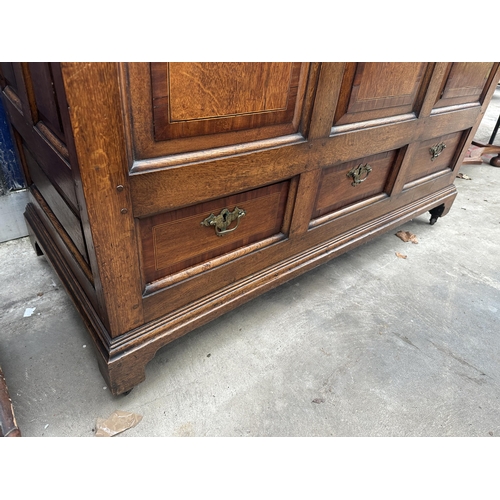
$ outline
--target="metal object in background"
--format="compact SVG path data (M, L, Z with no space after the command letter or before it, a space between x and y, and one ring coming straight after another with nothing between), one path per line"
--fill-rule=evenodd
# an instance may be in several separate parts
M499 116L496 123L491 136L488 142L488 144L493 145L495 139L500 125L500 114Z

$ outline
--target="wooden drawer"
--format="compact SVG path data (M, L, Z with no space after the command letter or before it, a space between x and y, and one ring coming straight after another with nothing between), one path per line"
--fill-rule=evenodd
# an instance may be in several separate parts
M429 140L422 142L416 152L412 162L412 166L406 179L407 183L423 178L440 171L448 170L453 166L456 153L462 142L463 131L453 133L433 138ZM446 147L439 153L439 145L443 144ZM437 148L436 153L432 154L431 151L432 148Z
M286 181L223 198L179 209L139 220L139 226L142 245L142 268L145 283L150 283L163 277L246 246L284 232L283 223L290 182ZM232 213L236 208L243 210L244 215L230 223L225 233L217 234L216 227L202 224L211 215L218 216L225 209Z
M395 164L398 152L394 150L351 161L323 169L320 184L312 217L313 219L340 209L352 204L374 197L378 200L379 196L387 191L391 171ZM353 172L357 167L361 167L359 182L355 181Z

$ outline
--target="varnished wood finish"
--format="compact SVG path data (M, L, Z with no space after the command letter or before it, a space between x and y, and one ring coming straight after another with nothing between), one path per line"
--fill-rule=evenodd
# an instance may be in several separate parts
M127 97L126 104L134 125L128 135L131 166L131 170L140 171L235 154L240 151L258 150L282 143L284 137L286 142L296 142L304 139L299 132L304 107L308 107L304 101L309 67L309 63L278 63L279 77L270 79L277 95L286 95L286 107L282 109L268 109L265 80L276 63L222 63L152 63L130 63L122 66L122 73L127 80ZM172 72L176 83L172 91L170 82ZM190 82L188 88L182 89L181 82ZM289 69L289 76L285 79L282 75ZM252 83L258 87L248 92ZM145 81L152 81L152 85L144 86ZM239 92L239 85L248 91ZM254 71L259 74L257 78L253 78ZM147 159L146 165L139 161ZM233 97L239 94L238 101ZM172 98L174 107L172 116ZM178 120L183 117L190 119Z
M281 233L289 186L289 182L284 182L221 199L192 206L145 219L139 221L142 248L143 270L146 284L162 277L211 259L239 248ZM218 237L213 227L202 226L202 221L212 214L219 215L223 209L233 210L237 207L246 211L235 231ZM236 227L234 222L231 227Z
M151 68L153 99L155 140L159 141L224 133L240 130L276 126L262 134L262 138L284 135L297 131L296 107L302 103L303 96L298 94L301 63L264 63L257 65L253 63L152 63Z
M479 103L485 89L486 84L491 74L493 63L476 62L476 63L457 62L449 65L448 72L442 91L440 98L435 106L436 108L461 104Z
M335 167L326 168L322 169L322 177L312 218L340 209L345 206L379 194L386 193L385 189L391 169L394 165L397 155L397 151L391 151L351 161ZM371 170L358 185L353 185L354 179L347 174L360 165L370 166Z
M145 379L145 366L160 347L259 294L441 204L446 215L457 193L452 184L500 76L499 63L281 63L45 63L4 65L3 96L30 179L31 195L26 215L32 241L51 261L87 324L95 344L100 368L114 395L130 389ZM238 207L246 211L236 230L217 237L214 227L201 225L208 216ZM352 169L368 163L372 171L353 187ZM447 147L433 160L429 149L442 142Z
M413 166L411 171L407 177L406 182L410 182L415 180L445 169L449 169L452 164L453 159L456 157L457 149L463 136L463 132L456 132L454 133L441 136L420 142L417 150L413 158ZM430 149L440 144L444 144L446 147L439 155L433 159Z
M334 125L365 121L371 119L400 115L416 111L416 103L428 63L392 63L354 63L346 65L341 95L334 121Z
M26 164L30 173L30 178L44 198L57 219L64 229L83 258L88 261L85 243L80 222L77 215L70 209L63 198L59 193L54 184L48 177L35 159L32 153L23 144L22 157Z
M56 96L54 86L50 63L29 63L29 71L34 92L37 112L38 116L38 120L43 122L60 140L64 142L64 133Z
M95 280L99 285L97 292L105 307L111 336L115 337L143 323L141 284L137 239L131 205L129 197L124 135L117 65L100 63L82 65L73 63L63 63L62 69L74 138L75 148L79 163L82 186L94 243L95 256L92 262ZM118 191L118 186L123 186L122 190ZM96 119L100 115L104 119Z

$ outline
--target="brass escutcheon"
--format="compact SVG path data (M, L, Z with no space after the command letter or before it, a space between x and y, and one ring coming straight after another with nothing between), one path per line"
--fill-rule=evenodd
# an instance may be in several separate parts
M225 208L221 211L219 215L215 216L213 213L202 221L200 224L208 227L213 226L215 229L215 233L219 236L223 236L228 233L232 232L236 230L239 224L241 218L246 215L245 210L235 207L232 212ZM235 219L237 221L236 226L231 229L227 229L230 225Z
M361 164L352 169L347 173L347 177L351 177L353 179L352 186L355 186L366 180L366 179L372 170L372 167L368 164Z
M432 161L439 156L446 147L446 145L442 142L428 149L431 155L431 161Z

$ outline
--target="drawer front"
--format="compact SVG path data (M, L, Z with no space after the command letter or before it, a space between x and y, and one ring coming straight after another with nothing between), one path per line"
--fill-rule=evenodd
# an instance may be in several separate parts
M153 216L138 221L142 246L142 260L144 280L146 284L185 269L281 233L290 182L286 181L269 186ZM238 218L237 209L241 210ZM225 216L227 223L222 222Z
M416 153L406 179L407 183L423 178L435 173L449 169L454 166L454 161L457 150L462 144L463 131L436 137L421 143Z
M398 151L394 150L351 161L323 169L320 185L313 214L313 219L358 202L380 195L386 192L391 171L396 161Z

